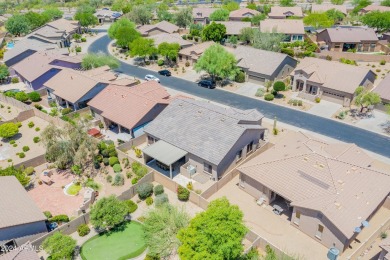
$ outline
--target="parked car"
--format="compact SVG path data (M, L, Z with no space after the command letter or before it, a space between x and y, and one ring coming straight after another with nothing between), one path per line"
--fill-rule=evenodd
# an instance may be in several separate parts
M215 88L215 84L210 80L200 80L198 83L199 86L211 89Z
M160 73L158 74L165 76L171 76L171 72L168 70L161 70L157 72Z
M157 82L160 83L160 79L152 75L149 74L145 76L145 80L149 81L153 81L152 80Z

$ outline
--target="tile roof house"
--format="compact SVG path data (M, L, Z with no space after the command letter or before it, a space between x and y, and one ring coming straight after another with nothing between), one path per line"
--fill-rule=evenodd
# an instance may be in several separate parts
M122 15L122 12L120 12L104 9L99 9L101 10L97 10L94 14L95 17L97 17L99 24L110 23L114 22L119 19Z
M215 10L218 10L215 8L200 7L196 7L192 9L192 11L193 19L194 23L200 23L204 25L208 24L210 22L209 17Z
M369 5L365 7L360 10L361 15L362 14L364 14L374 11L384 12L388 12L390 11L390 7L386 6L378 5Z
M235 35L236 36L241 35L241 30L245 28L251 28L251 22L232 21L217 21L216 23L222 24L225 25L226 29L226 35L229 36Z
M267 81L272 81L286 78L293 71L297 64L297 60L285 54L268 51L263 50L245 46L238 45L233 51L233 52L238 62L237 66L245 72L247 76L247 80L254 83L259 83L261 84Z
M301 20L287 19L267 19L265 20L260 22L260 31L264 33L281 33L286 35L285 41L287 42L298 41L303 41L305 33L304 28L303 21Z
M178 54L180 62L181 61L189 61L191 64L197 61L198 59L203 53L206 49L215 43L211 41L207 42L203 42L198 44L194 44L193 46L186 48L181 49Z
M390 193L390 175L379 171L370 166L373 160L363 150L353 144L332 144L317 140L301 132L290 132L285 137L273 147L239 167L240 177L239 186L258 200L264 203L280 206L288 216L292 225L328 248L335 247L343 252L356 237L356 230L364 229L363 221L368 221L383 204Z
M161 22L154 24L149 24L140 26L136 29L141 33L142 36L150 36L162 33L167 33L169 34L176 33L179 31L179 27L167 21L161 21Z
M16 246L20 246L28 241L43 235L48 232L45 221L48 219L45 216L30 197L24 188L14 176L4 176L0 178L0 206L1 210L0 225L0 246L12 240L15 240Z
M246 8L240 8L240 9L233 11L230 12L229 16L229 20L232 21L240 21L244 18L252 18L252 17L260 14L261 13L257 11L252 9Z
M317 97L347 106L349 106L354 97L354 93L357 87L364 86L369 89L372 88L376 76L375 73L368 69L338 62L334 62L316 58L307 57L302 60L291 74L292 78L292 90L301 92L297 95L299 96L313 101Z
M319 13L326 12L326 11L334 9L339 11L343 13L346 17L347 13L347 8L345 5L341 5L325 4L312 4L311 12L313 13L315 12Z
M42 88L44 83L48 80L54 76L60 71L65 68L69 68L76 69L80 68L82 60L82 55L72 56L66 55L62 50L58 50L53 50L36 52L12 66L11 69L11 74L17 75L26 85L28 89L35 90Z
M292 16L296 17L303 18L303 15L302 8L297 6L291 7L272 6L271 9L270 13L268 13L268 17L271 19L285 19Z
M167 33L160 33L148 37L149 39L153 39L156 47L160 44L164 42L171 43L177 43L179 44L181 48L186 48L190 47L194 45L192 42L185 40L177 33L171 33L173 34Z
M373 28L353 27L338 27L336 28L328 28L321 31L316 34L317 42L320 46L324 45L328 46L328 50L332 51L345 52L349 50L353 49L359 52L374 52L380 50L380 46L377 44L379 40Z
M388 74L373 90L373 91L381 96L382 102L384 104L390 104L390 77Z
M131 134L133 138L143 134L143 127L145 126L164 110L171 100L168 92L158 83L154 81L148 81L138 85L130 87L125 86L109 85L92 99L88 103L95 118L101 121L106 129L113 125L117 125L120 133L123 132Z
M177 171L182 165L190 166L190 168L195 169L197 173L204 174L212 179L217 180L222 177L224 173L232 169L248 155L258 148L264 136L264 129L261 125L263 115L254 109L248 110L242 110L231 108L225 108L207 102L188 99L176 99L169 104L155 119L143 129L147 136L149 145L143 151L146 164L154 159L165 166L165 168L172 170L167 173L172 178L173 172ZM167 150L172 151L175 157L168 156Z
M40 259L35 249L31 244L32 243L27 242L27 243L22 245L19 247L15 248L4 254L0 255L0 260L40 260Z
M115 73L111 72L109 66L105 66L87 71L79 71L68 69L62 70L44 84L47 90L48 98L54 100L60 107L69 107L76 110L86 107L88 102L104 89L107 86L111 84L129 86L137 84L135 80L120 80L116 81L117 77Z

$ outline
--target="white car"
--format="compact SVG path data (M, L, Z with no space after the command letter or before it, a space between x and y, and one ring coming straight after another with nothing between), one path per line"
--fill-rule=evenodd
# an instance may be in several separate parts
M152 75L149 74L145 76L145 80L149 81L153 81L152 80L157 82L160 83L160 79Z

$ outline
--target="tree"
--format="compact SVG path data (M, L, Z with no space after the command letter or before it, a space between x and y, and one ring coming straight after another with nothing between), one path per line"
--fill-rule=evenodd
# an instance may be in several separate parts
M25 16L19 15L14 15L8 19L5 24L5 27L8 32L16 36L19 36L23 34L27 34L30 30L30 25L29 21Z
M335 5L343 5L345 1L346 0L331 0L331 3Z
M279 52L281 48L280 43L284 41L285 36L286 35L273 32L267 33L260 32L260 30L253 30L252 42L252 46L255 48L260 49L277 52Z
M152 55L157 53L157 50L154 45L154 40L152 39L144 38L140 37L132 42L130 45L130 52L132 56L138 56L143 58L145 63L145 57L148 56Z
M123 18L120 19L111 24L108 30L108 35L111 39L115 39L117 38L118 30L125 27L134 28L135 30L136 25L128 19L123 17Z
M15 176L22 186L24 186L24 187L28 185L30 181L30 179L22 169L18 168L16 168L12 165L4 169L0 168L0 176Z
M208 25L203 29L202 33L202 37L203 41L210 41L219 42L223 39L226 34L226 29L225 25L222 24L218 24L214 22L212 22L212 23Z
M19 129L18 127L15 123L9 122L11 123L5 123L1 125L0 126L0 137L7 139L12 137L19 133Z
M96 53L98 54L93 53L89 53L83 57L81 65L82 68L87 70L100 67L107 65L112 69L116 69L120 66L120 62L116 59L110 55L106 55L102 53Z
M353 0L352 3L354 7L352 11L353 14L358 14L362 8L366 7L372 3L370 0Z
M99 228L110 229L123 222L125 217L128 213L128 206L124 201L120 201L115 195L111 195L111 196L103 198L97 201L97 203L92 206L90 214L90 218L91 222L94 226L94 227Z
M45 239L42 245L44 250L50 255L50 259L55 260L71 260L73 257L73 253L77 243L76 240L67 235L65 235L60 232L55 232L54 234L50 236Z
M164 204L148 212L145 218L143 227L145 234L145 241L149 250L148 254L155 257L159 257L166 260L171 254L175 252L180 244L180 242L177 237L179 230L186 227L189 221L189 215L183 210L168 204Z
M98 24L97 16L96 18L94 15L95 9L90 6L89 6L83 5L85 6L80 6L76 12L74 19L80 22L80 25L86 29L88 31L90 26Z
M205 51L202 55L198 60L194 67L197 72L199 72L203 70L210 74L214 82L217 77L224 79L228 78L233 79L240 71L238 67L236 66L237 62L234 55L225 50L222 46L218 44L214 44L205 50Z
M375 28L379 31L381 32L385 32L389 30L390 28L390 12L384 12L374 11L368 13L362 17L361 18L361 22L366 25L370 27Z
M74 34L72 35L74 36L72 36L74 40L75 38L76 42L79 42L82 37L80 34L76 33Z
M49 18L45 16L35 12L29 11L31 12L28 12L24 15L27 19L28 20L30 25L30 29L34 30L35 29L42 26L49 21Z
M254 25L258 25L261 23L259 22L266 19L266 15L264 14L260 14L253 16L251 19L251 23Z
M151 19L152 19L153 15L152 13L147 6L143 5L139 5L141 6L134 6L132 10L128 13L126 15L130 20L137 24L142 24L140 25L149 24Z
M284 91L286 88L285 83L281 81L276 81L273 86L273 88L275 92Z
M226 3L221 7L224 9L228 10L229 12L234 11L239 9L240 7L238 3L234 1L230 1Z
M177 43L170 43L164 42L158 45L158 53L163 56L164 56L167 62L168 63L169 63L173 60L176 60L176 58L180 49L180 45Z
M390 0L384 0L381 2L381 6L386 6L390 7Z
M363 86L359 86L355 91L355 95L356 95L355 99L355 103L356 105L361 107L360 113L361 112L363 112L364 108L368 108L369 106L373 106L377 104L381 103L381 98L379 94L372 92L371 92L368 90Z
M0 81L4 80L10 75L8 67L5 65L0 65Z
M26 102L28 100L28 96L25 92L21 91L22 92L17 92L15 95L15 99L22 102Z
M185 28L191 24L193 20L192 11L192 9L190 8L183 8L178 11L175 16L176 24L178 27Z
M31 101L36 102L40 101L41 99L41 94L40 96L39 92L35 91L31 91L33 92L28 93L28 97Z
M317 29L320 28L326 28L330 27L334 25L334 20L328 17L329 16L325 13L312 13L304 17L303 21L305 25L310 26L312 26Z
M184 260L189 259L238 259L241 255L243 251L243 246L242 241L247 231L243 221L243 214L237 205L231 205L225 197L212 201L209 205L206 211L199 213L190 221L189 226L179 231L178 237L181 243L178 251L180 258Z
M211 21L227 21L229 18L229 11L225 9L218 9L211 13L209 18L210 18Z
M202 33L203 29L203 25L199 23L195 24L191 24L190 27L190 33L192 36L196 36L200 37Z
M243 28L242 30L241 28L240 35L240 40L247 43L248 44L253 40L254 30L251 28Z
M279 5L283 7L291 7L296 5L294 1L295 0L280 0L280 1Z
M116 44L121 47L124 48L128 48L129 44L135 40L136 39L140 37L140 33L133 28L127 27L122 27L120 28L119 28L116 34Z
M50 21L53 20L55 20L61 18L63 16L63 12L58 9L59 8L54 7L50 7L46 9L42 12L42 15L48 17Z
M114 0L113 5L112 3L111 9L112 11L116 11L120 12L121 11L125 14L131 11L132 7L132 5L126 0Z
M330 9L325 12L328 17L329 18L333 20L335 22L333 23L339 22L343 20L345 16L344 15L341 11L334 9Z

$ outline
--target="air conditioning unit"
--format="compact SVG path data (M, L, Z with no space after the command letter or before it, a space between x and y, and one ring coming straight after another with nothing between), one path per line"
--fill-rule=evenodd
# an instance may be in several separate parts
M195 174L196 172L196 167L195 167L192 165L188 165L187 168L187 172L191 175Z

